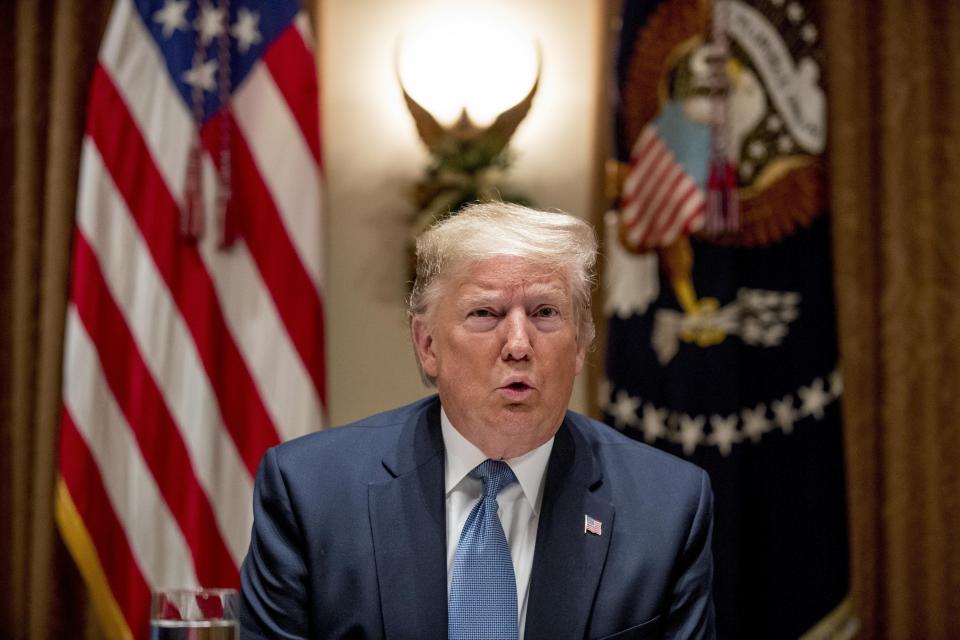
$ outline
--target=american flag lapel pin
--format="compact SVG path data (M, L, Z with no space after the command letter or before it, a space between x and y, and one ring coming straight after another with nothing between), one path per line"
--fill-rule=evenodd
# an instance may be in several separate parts
M591 533L597 536L602 536L602 522L586 514L584 516L584 534Z

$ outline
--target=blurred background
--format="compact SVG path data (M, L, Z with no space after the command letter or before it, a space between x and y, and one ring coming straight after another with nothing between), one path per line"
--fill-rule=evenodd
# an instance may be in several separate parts
M146 637L148 591L162 586L235 586L249 531L252 474L266 445L410 402L426 394L410 351L405 312L412 239L423 225L467 200L500 197L573 213L594 223L604 247L594 311L600 336L574 392L572 407L709 469L717 496L715 597L721 638L948 638L960 635L960 426L960 5L944 0L828 3L796 0L520 0L321 0L303 3L19 0L0 6L0 87L0 637Z

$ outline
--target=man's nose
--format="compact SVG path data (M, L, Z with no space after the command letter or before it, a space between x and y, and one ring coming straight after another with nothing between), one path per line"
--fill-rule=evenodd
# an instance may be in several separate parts
M525 311L520 309L510 311L504 320L505 336L501 357L505 360L528 360L532 352L529 329L528 318Z

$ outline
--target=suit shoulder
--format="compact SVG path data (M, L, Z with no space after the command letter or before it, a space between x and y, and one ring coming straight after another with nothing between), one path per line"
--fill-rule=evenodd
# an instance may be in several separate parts
M354 458L364 451L377 455L387 447L395 443L404 425L414 416L426 410L435 399L434 395L405 406L369 416L353 422L304 435L285 442L275 447L277 455L283 459L322 458L349 456Z
M697 465L667 452L628 437L608 425L580 414L570 411L567 416L571 423L587 441L604 466L605 471L619 472L626 466L655 473L660 477L682 477L698 483L705 480L706 472Z

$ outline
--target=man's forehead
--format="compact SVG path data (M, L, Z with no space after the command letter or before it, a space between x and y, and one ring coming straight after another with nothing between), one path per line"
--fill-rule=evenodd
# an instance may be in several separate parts
M475 261L462 265L450 273L448 283L453 286L447 290L459 295L468 294L495 294L521 289L526 292L549 293L566 296L569 289L568 277L565 270L554 265L522 258L506 256Z

